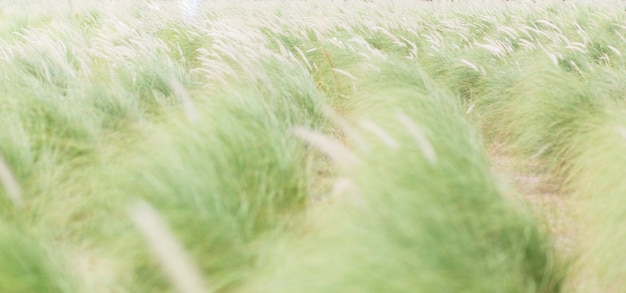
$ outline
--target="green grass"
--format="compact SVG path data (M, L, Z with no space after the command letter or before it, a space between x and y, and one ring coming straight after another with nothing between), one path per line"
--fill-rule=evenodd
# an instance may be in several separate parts
M272 1L204 2L196 21L185 21L176 1L139 1L92 1L5 3L0 4L0 175L0 292L175 292L180 285L156 247L129 210L138 199L149 203L165 222L146 225L167 226L189 259L185 262L215 292L620 292L624 270L623 184L620 178L624 149L624 65L626 17L618 0L599 3L581 1L338 1L276 2ZM561 259L546 231L541 230L525 204L505 198L491 169L485 145L504 142L519 160L538 159L580 208L581 241L573 259Z
M72 292L75 288L71 285L74 280L71 280L72 276L63 273L63 267L50 257L48 252L44 249L43 245L31 237L19 231L15 228L3 224L0 230L0 276L0 290L10 292Z
M502 198L491 175L478 136L470 128L456 98L438 87L420 70L397 61L384 64L380 74L363 73L365 92L355 97L354 116L368 119L386 131L391 140L382 141L365 130L358 131L363 138L356 165L343 167L342 180L336 184L347 186L330 199L330 206L314 206L315 211L310 219L311 231L279 247L276 259L258 269L266 276L256 283L254 292L539 292L555 292L559 290L562 272L545 238L525 211Z

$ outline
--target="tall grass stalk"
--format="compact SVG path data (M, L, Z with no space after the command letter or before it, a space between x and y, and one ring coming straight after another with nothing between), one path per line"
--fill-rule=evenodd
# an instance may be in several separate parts
M179 243L157 212L145 202L139 202L129 210L129 216L145 238L147 243L152 249L155 256L159 261L162 267L170 278L171 282L175 284L179 292L188 293L195 293L210 292L204 283L203 279Z
M22 193L21 188L15 178L15 177L3 158L0 155L0 181L4 187L7 195L10 199L16 206L20 206L23 202L22 197Z

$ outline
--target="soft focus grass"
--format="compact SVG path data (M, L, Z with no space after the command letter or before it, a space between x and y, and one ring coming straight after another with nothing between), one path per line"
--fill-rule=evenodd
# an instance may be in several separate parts
M309 223L311 229L307 234L277 248L276 258L259 269L263 276L254 286L253 292L512 292L559 292L562 271L547 241L524 210L501 197L492 178L478 137L471 129L456 98L437 86L418 68L395 61L382 66L380 73L363 79L362 93L354 97L352 114L358 122L365 118L387 134L385 140L374 134L368 126L354 134L362 138L356 154L359 159L355 165L342 167L342 179L335 184L340 187L330 200L330 206L316 206Z
M176 1L69 1L61 3L0 1L0 154L12 176L1 178L0 203L2 266L1 291L46 292L170 292L174 287L159 265L127 215L129 204L144 199L161 214L210 288L216 292L362 292L379 291L557 292L564 277L568 291L619 292L624 260L621 224L624 220L620 174L623 136L623 59L626 19L620 2L532 1L384 1L249 1L204 3L195 21L184 20ZM539 230L522 205L503 200L488 167L482 141L508 143L520 158L538 157L582 206L583 241L567 277L563 260L556 259L549 237ZM20 185L22 204L11 200L10 184Z

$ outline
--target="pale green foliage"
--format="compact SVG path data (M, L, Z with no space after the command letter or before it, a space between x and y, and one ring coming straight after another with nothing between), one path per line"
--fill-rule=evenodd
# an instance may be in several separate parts
M368 118L385 130L397 145L393 147L364 131L354 135L362 136L357 165L343 169L343 179L335 184L346 186L331 199L333 206L316 208L311 233L288 243L278 253L275 262L260 269L262 276L251 291L258 292L549 292L559 292L561 273L547 243L527 214L502 199L490 174L477 137L470 129L454 96L437 86L415 67L393 62L384 66L379 74L365 73L359 88L366 91L355 97L355 115ZM424 135L416 135L418 129Z
M0 290L4 292L14 292L18 293L35 292L71 292L73 288L69 286L62 273L62 268L51 260L44 249L33 239L16 230L15 228L2 224L0 227Z
M489 170L481 139L507 142L522 156L537 156L578 195L589 200L584 219L590 240L572 275L588 279L580 291L615 292L626 259L622 231L611 237L624 220L620 168L622 162L624 66L626 18L618 1L595 2L573 1L432 1L207 1L193 18L186 18L177 1L0 1L0 154L23 198L22 205L11 201L5 185L0 188L0 237L0 291L49 292L170 292L174 290L125 212L138 197L150 203L161 214L213 291L223 292L559 292L565 266L556 257L548 237L539 230L525 208L503 199Z

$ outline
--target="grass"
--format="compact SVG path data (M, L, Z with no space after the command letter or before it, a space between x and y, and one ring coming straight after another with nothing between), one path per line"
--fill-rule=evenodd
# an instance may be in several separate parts
M383 141L365 129L358 131L364 142L355 153L359 160L353 165L342 164L342 180L337 182L339 192L334 194L330 206L317 207L310 220L311 231L281 246L275 254L277 259L260 269L266 276L256 283L253 292L413 292L556 292L560 288L561 272L547 241L524 210L503 199L490 174L478 136L471 130L455 97L437 86L420 70L395 61L383 65L380 74L363 73L364 92L355 97L353 116L368 119L387 133L388 140ZM317 139L309 135L303 137L315 145Z
M0 247L0 291L33 292L394 292L619 292L623 270L622 195L623 83L626 18L616 0L600 4L582 1L510 1L422 2L406 1L204 2L192 20L172 1L138 1L107 4L93 1L2 3L0 10L0 126ZM506 144L520 160L537 160L583 210L579 223L583 232L573 260L559 259L547 231L540 229L525 204L507 199L490 169L484 145Z
M30 237L22 233L15 228L7 225L3 225L0 231L1 235L0 246L2 249L0 267L1 274L0 287L3 291L20 292L70 292L74 290L72 283L71 277L62 273L63 267L55 262L58 260L50 258L47 252L42 244L35 241Z

